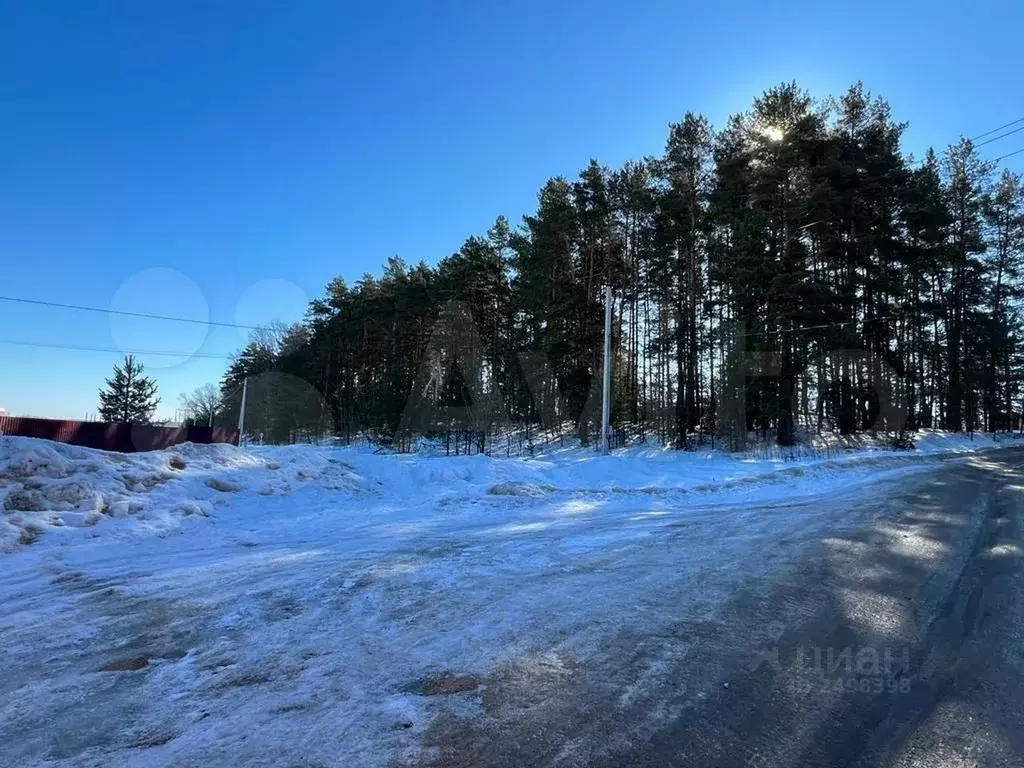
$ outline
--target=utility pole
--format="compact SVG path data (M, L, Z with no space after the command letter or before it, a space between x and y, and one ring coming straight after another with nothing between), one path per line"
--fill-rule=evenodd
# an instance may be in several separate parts
M245 377L243 381L243 388L238 425L239 435L239 445L241 445L244 434L244 429L246 405L248 377Z
M607 454L609 450L610 410L611 368L612 367L611 354L612 297L612 289L611 285L605 285L605 314L602 401L602 416L601 449L602 454Z

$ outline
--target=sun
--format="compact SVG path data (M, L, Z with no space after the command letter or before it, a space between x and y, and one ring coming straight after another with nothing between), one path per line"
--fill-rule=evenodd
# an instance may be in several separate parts
M762 130L762 134L771 142L776 143L780 142L785 136L783 129L777 126L769 125Z

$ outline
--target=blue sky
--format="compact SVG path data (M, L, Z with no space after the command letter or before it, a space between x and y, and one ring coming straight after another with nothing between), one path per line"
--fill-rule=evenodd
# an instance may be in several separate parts
M434 263L504 213L517 222L549 175L576 173L592 156L609 165L661 151L668 123L689 110L704 112L718 125L769 86L793 78L817 96L840 92L857 79L892 102L896 117L910 122L906 145L917 152L1024 117L1024 81L1020 80L1019 37L1024 11L1017 3L864 2L859 4L620 2L259 2L10 2L2 0L0 38L0 295L249 324L299 319L305 305L336 274L354 280L392 255ZM201 353L203 358L140 356L161 383L162 415L172 414L180 392L218 378L243 339L238 331L0 303L0 341ZM96 410L96 391L118 354L0 344L0 405L15 414L76 418ZM991 158L1024 146L1023 132L983 148ZM1021 169L1024 153L1006 162Z

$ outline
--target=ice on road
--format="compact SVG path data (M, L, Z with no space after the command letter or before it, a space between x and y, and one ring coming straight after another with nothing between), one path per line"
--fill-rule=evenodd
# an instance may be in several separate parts
M795 555L801 543L857 524L843 503L803 504L800 499L868 494L876 484L927 468L947 450L973 450L986 444L935 441L930 454L855 453L846 458L787 463L657 451L626 452L606 458L575 450L529 460L375 455L365 450L306 447L251 449L191 445L127 457L33 440L0 437L0 494L4 499L0 595L0 765L429 765L438 723L473 722L496 712L526 711L584 666L607 668L605 699L624 707L653 696L700 639L699 626L720 621L719 606ZM674 715L650 705L651 722ZM698 630L683 636L672 630L684 621Z

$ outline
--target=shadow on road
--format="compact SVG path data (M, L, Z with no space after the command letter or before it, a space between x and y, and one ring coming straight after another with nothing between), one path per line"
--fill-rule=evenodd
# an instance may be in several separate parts
M750 577L725 605L703 617L672 624L657 636L625 631L606 639L597 655L582 661L555 650L501 669L485 684L483 717L439 716L426 738L437 755L431 766L705 766L763 768L790 766L1024 766L1024 710L1024 577L1020 515L1024 505L1024 478L1019 451L1002 451L997 458L976 458L886 485L859 499L834 501L850 508L846 524L820 537L791 543L800 552L775 570Z

